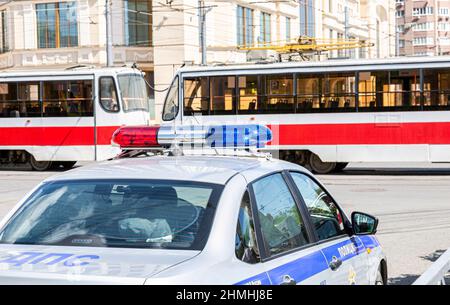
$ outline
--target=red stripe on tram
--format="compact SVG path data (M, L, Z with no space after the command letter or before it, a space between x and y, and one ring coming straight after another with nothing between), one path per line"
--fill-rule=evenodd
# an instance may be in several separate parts
M420 144L450 144L450 122L423 122L421 123L396 123L376 124L372 123L344 124L311 124L275 125L269 126L274 132L274 140L271 145L359 145ZM77 146L94 145L95 141L94 132L94 127L0 127L0 146ZM110 145L112 133L120 126L103 126L97 128L97 145Z
M94 145L95 143L94 127L69 127L0 127L0 146L85 146ZM119 126L103 126L101 127L97 127L97 145L110 145L112 135Z
M396 123L376 124L372 123L344 124L306 124L284 125L272 125L271 128L274 132L274 141L270 144L275 145L377 145L402 144L406 145L411 144L450 144L450 122L423 122L421 123Z

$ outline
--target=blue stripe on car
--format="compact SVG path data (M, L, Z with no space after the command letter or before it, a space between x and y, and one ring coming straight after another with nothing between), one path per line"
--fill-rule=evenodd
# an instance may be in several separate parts
M235 285L256 284L260 284L264 285L273 284L279 284L283 282L283 276L289 274L293 280L299 283L307 279L328 269L329 267L323 256L329 261L334 255L343 261L348 260L362 253L368 248L372 249L379 246L377 239L373 236L364 236L352 237L344 241L332 245L282 265L275 268L239 282ZM353 244L355 251L342 256L338 249L342 248Z
M259 274L250 278L244 280L235 284L236 285L271 285L271 283L268 276L266 272Z
M273 284L280 284L284 282L283 276L287 274L294 280L298 283L307 279L324 270L328 267L321 252L318 251L280 266L267 272Z
M378 247L380 245L376 237L372 235L366 235L362 236L358 236L359 238L366 248L370 248L371 249Z

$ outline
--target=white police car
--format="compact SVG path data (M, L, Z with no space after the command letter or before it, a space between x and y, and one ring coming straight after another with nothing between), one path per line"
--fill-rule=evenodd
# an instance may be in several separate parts
M249 154L243 157L213 156L160 156L125 158L79 168L46 180L34 189L0 224L0 283L21 284L237 284L384 284L387 278L386 259L374 234L378 223L377 218L361 213L353 213L350 221L326 189L307 171L301 167L291 163ZM147 133L125 128L123 132L116 133L115 141L128 142L128 146L154 146L158 138L163 139L163 132L157 130ZM241 134L253 134L247 130L242 133L234 132L234 139ZM250 143L251 135L243 142Z

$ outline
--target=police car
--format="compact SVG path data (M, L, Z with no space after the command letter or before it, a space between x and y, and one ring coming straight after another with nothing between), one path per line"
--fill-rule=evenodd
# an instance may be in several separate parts
M271 140L270 131L263 126L233 126L231 134L225 129L208 127L206 132L194 132L190 140L207 142L213 153L197 155L179 147L180 142L186 141L186 134L159 127L123 127L114 134L114 141L126 149L121 157L114 160L79 168L45 180L14 208L0 224L0 283L13 284L244 284L260 285L329 284L385 284L387 277L386 258L375 236L378 220L369 214L354 212L349 219L327 190L310 172L299 166L251 151L234 151L232 156L217 153L217 143L231 138L234 146L260 145ZM164 145L176 139L177 146L168 152ZM149 147L156 148L151 154Z

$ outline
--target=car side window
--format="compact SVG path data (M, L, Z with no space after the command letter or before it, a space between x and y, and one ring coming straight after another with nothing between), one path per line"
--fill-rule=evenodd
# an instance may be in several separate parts
M336 204L333 200L316 182L306 175L299 173L290 173L308 209L313 224L317 233L319 240L324 240L346 234L342 216Z
M258 210L258 216L264 242L270 256L282 253L305 245L309 242L305 226L295 201L282 175L278 173L261 179L252 184Z
M260 261L260 257L259 250L257 245L254 224L251 207L249 194L247 190L242 198L241 205L239 211L238 221L236 233L235 252L238 259L244 262L252 264L256 263Z

